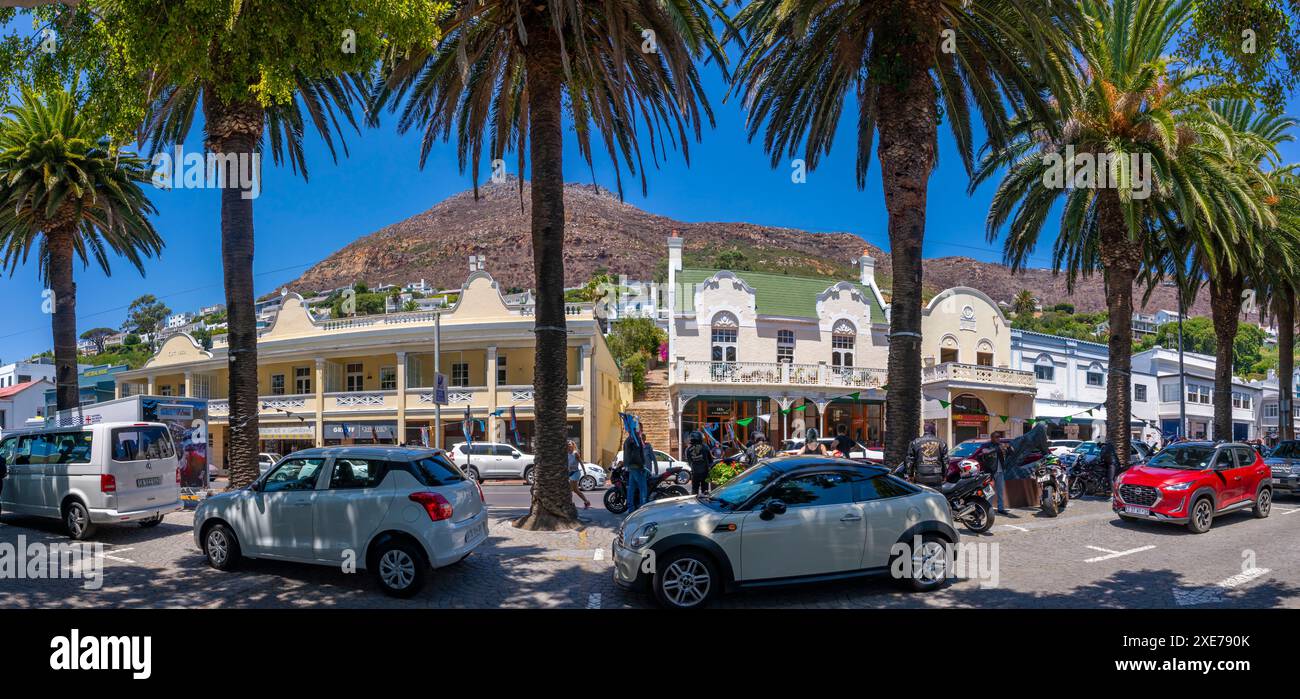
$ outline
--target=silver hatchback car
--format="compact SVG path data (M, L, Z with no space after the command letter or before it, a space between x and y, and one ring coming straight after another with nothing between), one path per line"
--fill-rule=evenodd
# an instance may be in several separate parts
M627 516L613 542L614 580L620 587L650 589L660 604L672 608L698 608L722 591L744 587L821 580L861 575L893 575L917 592L942 588L952 571L952 549L959 542L945 497L932 489L915 486L891 475L886 468L838 458L795 456L764 460L707 495L655 500Z
M194 539L214 568L228 571L243 557L275 559L372 571L385 593L408 598L422 587L429 571L459 562L487 538L487 510L481 489L449 461L441 450L351 446L308 449L288 455L248 487L202 500L195 512Z

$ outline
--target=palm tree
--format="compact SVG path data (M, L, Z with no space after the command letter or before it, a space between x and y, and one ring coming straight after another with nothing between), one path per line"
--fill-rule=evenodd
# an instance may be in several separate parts
M1039 0L885 0L828 3L817 0L754 0L738 13L734 21L747 40L733 87L744 95L750 139L760 132L774 168L783 158L801 156L810 171L830 149L845 102L852 99L857 109L857 186L864 189L874 139L877 135L894 278L888 368L891 398L887 405L887 460L898 462L920 428L922 260L928 181L937 159L936 131L942 114L952 130L962 162L970 172L974 164L971 110L978 111L990 140L999 145L1005 141L1008 106L1044 114L1039 90L1062 80L1063 56L1070 54L1062 27L1074 23L1073 5Z
M670 144L679 145L689 161L688 131L698 140L703 122L714 122L693 61L705 54L725 66L725 54L711 27L711 15L724 16L713 0L611 0L602 4L565 0L542 4L511 0L461 0L442 24L443 40L391 64L373 99L372 115L385 105L395 111L403 100L398 126L402 132L418 127L423 133L421 167L434 141L449 138L454 127L461 170L470 165L476 193L485 142L492 160L514 148L522 174L526 148L531 169L531 227L536 296L535 418L538 426L536 483L530 513L516 524L529 529L570 528L577 520L565 473L565 417L567 402L564 261L563 133L565 117L571 119L581 155L591 164L593 137L598 137L617 168L640 174L643 193L647 183L638 136L648 135L655 162Z
M1056 96L1053 115L1047 123L1026 117L1014 125L1008 146L990 151L983 160L970 188L1005 171L992 201L986 223L991 242L1007 226L1004 257L1014 270L1024 267L1055 204L1064 202L1052 259L1056 270L1066 269L1071 289L1079 276L1102 271L1110 321L1106 432L1114 440L1130 432L1133 283L1158 254L1164 230L1170 221L1183 221L1199 248L1232 251L1243 222L1258 217L1256 200L1215 146L1230 138L1229 129L1203 107L1225 91L1203 81L1199 72L1178 69L1164 52L1192 14L1189 0L1086 0L1079 5L1086 19L1078 36L1073 77ZM1120 460L1127 467L1128 449L1118 449Z
M1216 438L1231 439L1233 434L1232 407L1232 382L1234 370L1234 345L1246 291L1253 288L1262 306L1268 301L1258 295L1267 290L1277 270L1286 270L1288 278L1300 261L1300 232L1292 226L1279 226L1275 212L1284 201L1277 195L1277 178L1289 177L1290 169L1280 167L1278 145L1295 140L1288 132L1297 124L1295 119L1257 109L1252 101L1243 99L1216 100L1210 108L1231 130L1231 139L1221 143L1227 150L1227 163L1265 204L1262 215L1243 228L1241 238L1228 255L1223 247L1197 248L1193 259L1207 273L1216 343L1214 410L1214 434ZM1272 172L1263 172L1265 166L1272 166Z
M24 89L18 103L6 108L0 126L0 247L3 251L3 265L11 274L37 247L41 278L53 294L51 307L58 410L79 406L74 260L79 259L85 267L92 256L106 275L110 275L109 252L125 257L143 275L142 259L159 253L164 244L146 216L156 211L138 183L150 180L144 161L114 147L83 114L75 89L50 92L42 98Z
M1294 374L1295 366L1294 357L1297 304L1300 297L1300 276L1296 275L1295 267L1269 263L1260 267L1255 286L1256 295L1262 306L1268 308L1278 327L1279 437L1286 440L1295 439L1294 418ZM1293 174L1276 177L1276 210L1279 230L1287 230L1293 237L1300 229L1300 182Z
M308 119L337 164L336 137L346 155L340 116L356 131L357 125L351 106L361 97L361 84L356 77L341 75L309 78L301 72L294 73L294 99L265 105L254 94L253 85L244 86L233 99L228 77L206 78L196 70L196 74L153 73L150 94L156 95L144 124L145 141L153 154L185 141L202 104L206 150L226 163L257 163L264 149L263 136L269 137L272 160L277 166L287 161L295 172L309 179L303 144ZM254 238L252 193L235 181L234 167L228 167L221 189L221 247L228 329L230 434L227 444L231 469L230 487L237 488L252 482L258 476L257 455L259 451L257 354L253 264ZM226 55L214 47L214 56Z

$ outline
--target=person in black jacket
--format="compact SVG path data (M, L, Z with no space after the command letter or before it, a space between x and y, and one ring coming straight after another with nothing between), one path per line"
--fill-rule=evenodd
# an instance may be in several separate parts
M997 504L996 513L1006 516L1011 516L1005 505L1005 474L1003 468L1005 458L1006 446L1004 439L1004 432L996 431L991 434L991 443L981 450L979 459L981 471L993 474Z
M641 441L636 434L630 434L623 445L623 464L627 473L627 512L632 512L648 501L648 476L644 450Z
M926 423L923 436L912 441L907 452L907 474L913 482L933 486L941 485L945 478L947 463L947 447L944 441L935 435L935 426L931 423Z
M839 424L836 430L837 434L834 440L833 449L840 452L843 458L851 458L852 453L858 446L857 442L848 436L848 429L846 424Z
M692 487L693 493L697 495L709 492L709 473L712 462L712 457L709 449L704 446L701 432L695 431L690 434L690 442L684 455L691 470Z

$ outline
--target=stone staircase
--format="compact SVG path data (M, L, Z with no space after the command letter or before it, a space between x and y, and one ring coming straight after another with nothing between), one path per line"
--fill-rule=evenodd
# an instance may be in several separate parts
M646 373L646 391L637 397L625 410L639 417L647 439L656 449L675 454L676 440L672 438L672 427L669 408L669 397L667 369L656 369Z

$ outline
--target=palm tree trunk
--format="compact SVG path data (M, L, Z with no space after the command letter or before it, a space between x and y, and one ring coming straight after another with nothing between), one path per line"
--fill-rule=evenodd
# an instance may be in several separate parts
M880 86L877 128L879 132L878 157L881 165L883 192L888 214L888 228L893 279L890 312L890 332L888 366L888 398L886 408L886 462L894 465L903 461L909 444L919 433L921 418L921 367L922 247L925 230L928 181L936 160L936 94L929 74L934 50L922 48L937 46L937 28L920 6L900 16L898 30L887 33L897 40L882 43L874 52L873 60L902 61L899 77Z
M1216 341L1215 385L1213 399L1214 416L1213 421L1214 439L1232 440L1232 386L1234 351L1234 342L1238 328L1244 283L1241 275L1211 274L1209 283L1211 302L1211 312Z
M79 406L76 318L76 287L73 277L74 240L72 230L66 229L46 230L48 253L48 283L53 294L52 315L52 327L56 373L56 402L58 410L70 409Z
M1143 261L1142 246L1131 238L1119 206L1118 195L1113 192L1105 192L1101 197L1099 255L1103 264L1105 293L1109 320L1108 369L1106 392L1106 439L1114 444L1120 471L1128 468L1131 410L1131 394L1133 285Z
M525 65L527 78L531 180L531 228L536 291L534 388L537 435L534 490L529 514L514 523L520 529L537 530L571 529L579 525L567 477L566 426L568 391L563 259L565 220L564 203L562 105L563 75L558 38L550 24L550 14L545 8L531 12L526 27Z
M1293 289L1285 289L1281 295L1276 314L1278 326L1279 368L1278 374L1279 390L1279 434L1281 439L1290 440L1295 438L1294 425L1294 388L1293 384L1294 366L1295 314L1296 297Z
M222 260L228 324L229 412L230 437L227 441L230 473L230 488L241 488L258 477L259 420L256 316L254 306L253 264L254 244L253 201L237 185L238 173L227 172L221 191ZM204 97L208 147L214 154L231 154L250 159L256 150L263 124L263 110L255 103L225 104L213 98L210 89Z

